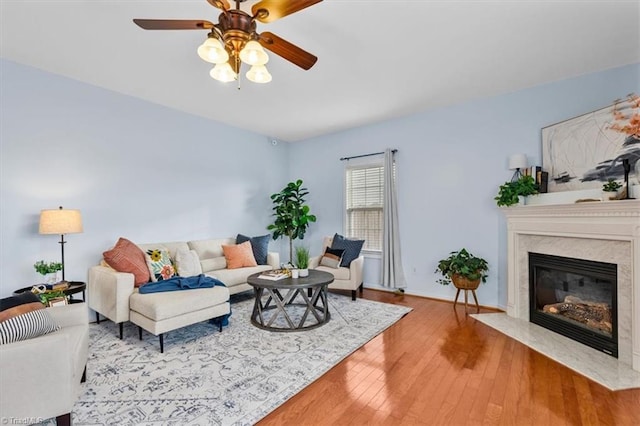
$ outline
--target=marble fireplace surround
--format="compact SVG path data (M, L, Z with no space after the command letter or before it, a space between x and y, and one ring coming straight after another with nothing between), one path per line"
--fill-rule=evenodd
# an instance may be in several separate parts
M520 206L502 209L507 218L508 271L507 316L529 321L529 288L528 253L533 252L618 264L618 335L619 353L618 362L640 372L640 200L626 200L607 202L590 202L573 204Z

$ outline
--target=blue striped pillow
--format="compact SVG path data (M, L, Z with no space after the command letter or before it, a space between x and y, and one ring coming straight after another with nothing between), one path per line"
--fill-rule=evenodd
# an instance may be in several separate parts
M333 238L331 249L343 249L344 251L340 265L344 267L349 267L352 261L358 258L362 249L365 240L358 240L348 239L336 233Z
M267 265L268 249L268 245L272 235L268 234L263 236L251 237L246 236L242 234L238 234L236 238L236 244L240 244L245 242L250 241L254 257L258 265Z

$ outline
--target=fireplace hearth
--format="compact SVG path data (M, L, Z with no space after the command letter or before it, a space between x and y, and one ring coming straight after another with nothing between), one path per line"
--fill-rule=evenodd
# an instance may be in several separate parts
M617 309L617 264L529 252L529 281L530 321L534 323L617 358L618 354Z

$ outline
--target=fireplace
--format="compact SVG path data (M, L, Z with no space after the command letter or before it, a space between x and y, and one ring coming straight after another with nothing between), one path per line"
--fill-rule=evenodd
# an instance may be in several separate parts
M530 321L534 323L618 358L617 305L617 264L529 252L529 283Z

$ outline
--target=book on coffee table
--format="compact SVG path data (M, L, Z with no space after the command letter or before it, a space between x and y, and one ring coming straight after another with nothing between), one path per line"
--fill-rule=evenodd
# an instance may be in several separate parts
M274 270L272 271L266 271L262 273L258 276L259 279L274 280L274 281L283 279L289 277L288 273L278 270Z

